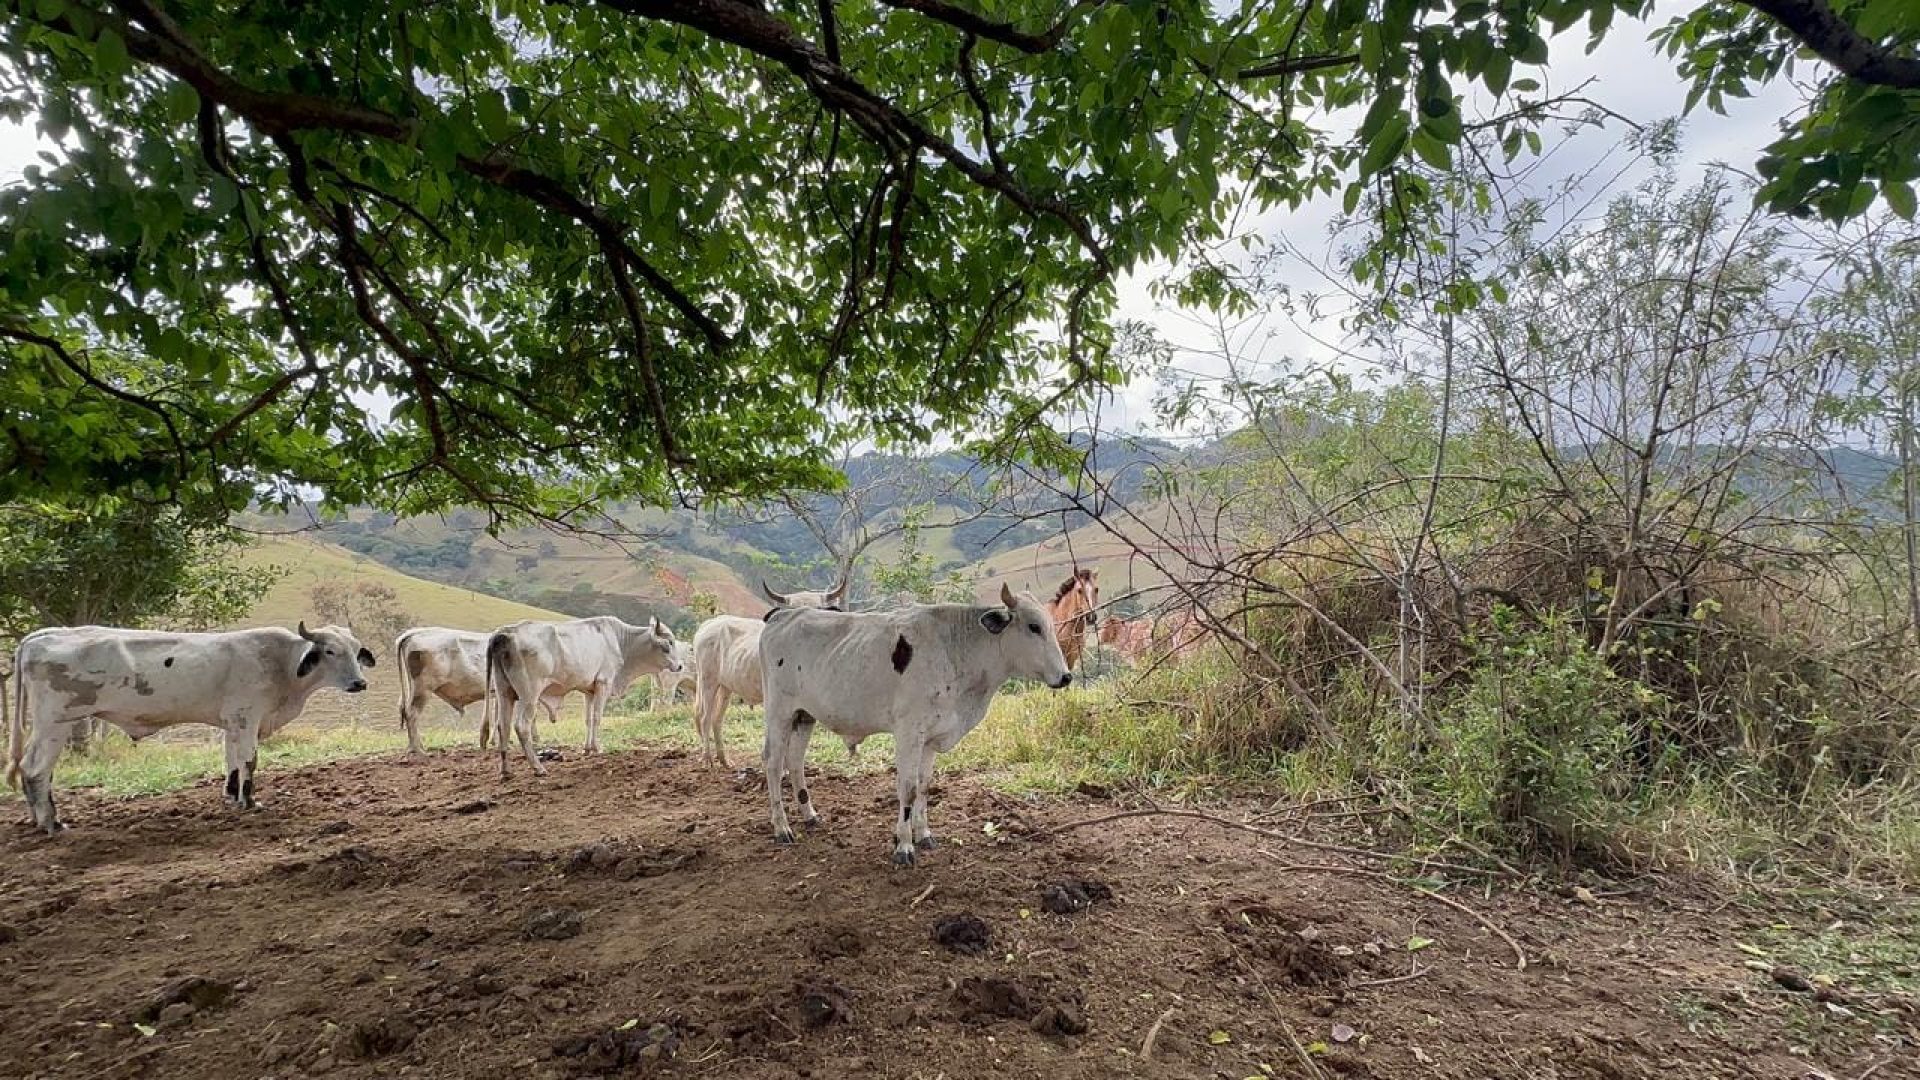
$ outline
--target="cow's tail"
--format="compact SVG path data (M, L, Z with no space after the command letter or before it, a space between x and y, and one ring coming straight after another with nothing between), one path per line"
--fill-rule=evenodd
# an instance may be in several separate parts
M18 791L20 787L22 757L24 752L24 727L27 704L24 666L25 640L16 645L12 665L12 698L13 708L8 716L7 695L0 692L0 719L8 728L8 740L6 776L8 785Z
M409 635L404 633L396 639L395 646L396 669L400 685L399 698L399 717L403 731L406 726L409 711L413 698L413 686L407 662L407 647Z
M498 681L506 679L504 669L511 641L505 634L496 633L489 636L486 649L485 674L485 690L482 721L483 725L495 725L501 714L499 710L505 705ZM494 730L500 741L500 752L504 761L507 754L507 731L504 726Z

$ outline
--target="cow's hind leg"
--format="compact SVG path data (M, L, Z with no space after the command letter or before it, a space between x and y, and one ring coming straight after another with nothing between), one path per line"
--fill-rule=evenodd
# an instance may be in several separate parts
M533 714L535 701L524 698L516 694L513 706L513 729L524 756L535 775L546 775L547 770L536 753L533 736L534 718ZM502 735L503 756L505 751L505 739Z
M715 679L711 687L701 686L695 689L695 718L697 733L700 740L703 765L726 767L722 735L722 727L730 695L728 690Z
M803 827L812 828L818 824L819 817L812 800L806 776L805 766L807 750L816 724L814 718L802 711L795 716L783 763L783 769L793 785Z
M65 725L36 717L21 764L22 792L34 825L50 836L66 828L58 821L52 792L52 780L55 764L70 735Z
M768 795L770 822L775 842L779 844L791 844L795 839L784 806L784 788L785 764L795 733L795 721L806 714L793 710L785 710L784 714L775 711L777 704L771 700L768 704L763 753L763 769Z

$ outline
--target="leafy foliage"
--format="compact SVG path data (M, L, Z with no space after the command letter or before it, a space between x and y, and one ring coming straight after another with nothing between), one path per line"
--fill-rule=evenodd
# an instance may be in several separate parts
M1646 0L1362 0L1218 7L1202 0L991 0L974 9L936 0L753 4L750 0L454 0L425 7L368 0L289 7L203 0L12 0L0 25L0 113L33 117L61 149L0 195L0 358L7 447L0 499L55 497L93 485L164 498L279 499L316 486L333 500L415 512L461 503L562 520L611 498L661 502L834 485L829 450L860 438L900 446L940 432L1022 431L1052 404L1125 375L1108 321L1117 273L1216 240L1242 191L1258 206L1375 187L1383 251L1405 243L1405 214L1439 194L1404 162L1445 163L1466 127L1461 95L1477 85L1506 103L1513 137L1533 140L1544 102L1523 71L1548 61L1547 33L1585 20L1596 40ZM1830 161L1832 146L1895 123L1912 90L1853 63L1815 104L1841 122L1820 140L1782 146L1782 162L1835 172L1833 209L1857 212L1865 179L1899 181L1898 139ZM1879 53L1908 39L1898 0L1849 5ZM1669 38L1684 62L1725 79L1731 54L1706 31ZM1316 128L1306 118L1364 105L1357 139ZM1204 271L1185 282L1188 299L1224 296L1225 281ZM1765 82L1781 69L1756 61L1738 78ZM1794 39L1768 30L1761 53Z
M220 522L198 518L176 508L121 503L79 509L44 505L0 506L0 637L16 638L42 626L101 624L121 626L164 625L186 629L207 629L243 616L276 576L270 567L242 567L231 561L242 539Z

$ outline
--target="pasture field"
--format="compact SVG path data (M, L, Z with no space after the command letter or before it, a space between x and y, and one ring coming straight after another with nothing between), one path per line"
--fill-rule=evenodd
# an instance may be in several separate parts
M1610 882L1519 880L1405 856L1382 810L1356 798L1327 802L1225 783L1203 804L1172 791L1093 781L1035 750L1032 697L1011 694L941 776L931 818L943 844L911 871L890 867L890 748L875 739L850 763L837 739L814 740L822 825L789 850L769 842L753 710L736 709L727 726L735 771L701 769L685 705L655 716L626 709L609 724L607 754L583 757L577 704L540 736L562 756L538 779L516 760L511 781L472 748L473 727L436 706L425 763L408 763L392 718L299 723L263 750L261 812L241 815L220 803L218 750L210 742L124 743L63 762L57 790L72 831L49 841L11 820L0 836L0 954L12 990L0 997L1 1077L501 1076L886 1077L1912 1077L1920 921L1912 896L1821 891L1763 893L1688 873ZM1254 832L1158 810L1253 823Z

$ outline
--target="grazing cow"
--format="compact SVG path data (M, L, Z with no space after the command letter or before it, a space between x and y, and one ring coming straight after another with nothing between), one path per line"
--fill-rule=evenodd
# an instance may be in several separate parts
M674 657L679 667L672 670L664 669L654 674L655 686L649 702L649 711L658 712L675 701L680 686L695 679L692 650L689 643L676 640L674 644ZM695 693L696 697L698 692L696 683Z
M497 629L489 637L486 654L486 680L489 691L488 711L498 729L502 779L508 777L509 722L535 775L546 774L533 749L531 703L550 695L580 691L588 694L586 753L598 753L600 723L607 701L621 693L638 677L678 668L672 632L654 618L645 626L634 626L610 615L559 622L521 621Z
M400 719L409 741L409 756L418 760L425 753L418 731L418 720L428 705L429 696L437 696L463 716L466 706L485 700L487 684L485 658L488 634L436 627L417 627L404 631L396 641L395 648L400 687ZM555 693L540 700L551 722L557 721L557 710L565 695ZM488 749L491 726L483 718L479 731L480 750Z
M897 807L892 858L897 865L913 865L916 850L933 846L925 814L936 754L950 749L983 720L993 695L1011 678L1035 679L1057 689L1067 686L1072 678L1046 610L1030 595L1015 596L1003 585L1000 606L924 605L885 613L840 613L812 610L776 611L760 639L766 698L764 760L772 828L777 843L794 840L784 806L783 777L792 780L803 824L818 822L805 777L805 753L816 723L850 740L889 731L895 739Z
M692 653L695 676L695 722L704 764L726 767L722 727L731 696L748 705L759 705L763 699L763 680L760 659L760 640L765 621L721 614L701 624L693 638ZM825 592L796 592L783 596L762 585L769 597L777 600L774 612L793 607L839 611L838 602L845 600L846 577L840 585ZM850 755L857 750L857 741L848 741Z
M244 809L253 809L257 744L299 716L314 691L331 687L357 694L367 687L361 668L374 666L375 657L345 628L330 625L311 632L302 623L297 632L275 627L220 633L168 633L100 627L47 628L22 639L14 655L14 713L9 724L9 783L21 788L36 825L51 834L59 829L51 789L52 769L73 725L90 717L114 724L136 740L168 727L196 722L221 728L224 732L227 798ZM22 731L31 724L30 745Z
M1059 586L1049 607L1050 616L1069 669L1077 669L1089 632L1097 629L1099 597L1097 569L1076 567L1071 576Z

